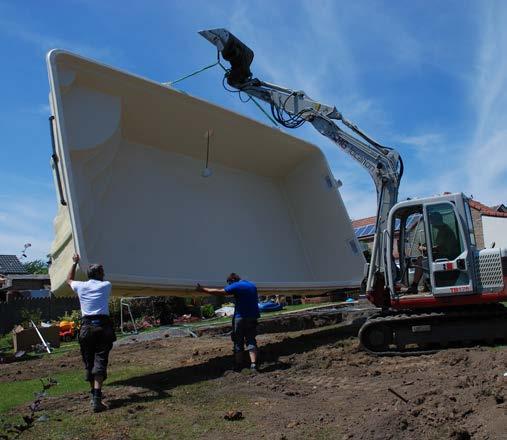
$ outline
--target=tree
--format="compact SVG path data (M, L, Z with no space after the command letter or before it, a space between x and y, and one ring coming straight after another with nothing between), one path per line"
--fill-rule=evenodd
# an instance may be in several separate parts
M28 272L32 274L48 274L48 264L42 260L34 260L23 264L25 265L24 266L27 271Z

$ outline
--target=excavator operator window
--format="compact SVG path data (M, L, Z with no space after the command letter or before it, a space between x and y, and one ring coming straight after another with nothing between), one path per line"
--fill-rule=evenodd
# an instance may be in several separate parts
M440 260L454 260L464 251L457 220L451 205L447 203L430 205L427 209L430 226L430 234L431 240L433 261Z
M456 260L463 253L465 248L455 213L451 204L447 203L441 203L439 204L431 205L427 207L427 216L429 223L429 231L431 246L427 251L431 252L433 262L443 262ZM469 282L468 274L464 271L453 269L455 270L434 271L435 287L445 287L468 284Z

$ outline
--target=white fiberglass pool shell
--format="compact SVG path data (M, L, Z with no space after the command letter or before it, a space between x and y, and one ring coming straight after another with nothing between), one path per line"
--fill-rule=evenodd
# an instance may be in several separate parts
M107 279L112 281L114 295L192 295L197 282L211 286L223 286L227 274L234 271L257 284L260 291L291 291L308 294L359 285L363 274L364 259L336 184L325 158L317 147L240 115L148 80L112 68L64 51L53 50L47 56L50 84L50 99L63 198L67 205L61 205L55 223L56 233L52 248L53 263L50 269L52 289L57 295L70 293L65 281L75 251L81 255L81 269L94 262L104 264ZM204 171L209 137L209 172Z

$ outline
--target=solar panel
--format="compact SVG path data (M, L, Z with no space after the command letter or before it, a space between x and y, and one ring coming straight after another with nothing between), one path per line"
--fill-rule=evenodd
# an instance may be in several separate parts
M356 236L359 238L363 237L368 236L374 233L375 227L374 223L369 225L366 225L355 229Z
M366 226L364 232L363 230L363 234L364 236L371 235L374 233L375 228L375 224L371 224Z
M353 229L357 238L373 235L375 232L375 224L370 224L359 227ZM421 216L421 214L412 214L407 218L406 225L407 230L411 228L411 226L417 222ZM400 227L400 220L398 217L395 221L395 231L399 231Z
M364 226L362 227L357 228L356 232L356 236L359 238L363 236L363 232L365 228Z

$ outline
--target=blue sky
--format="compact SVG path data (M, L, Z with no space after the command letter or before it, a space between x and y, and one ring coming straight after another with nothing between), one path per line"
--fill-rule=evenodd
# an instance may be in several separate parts
M49 163L51 149L48 128L48 85L44 54L53 47L64 48L163 83L213 62L215 55L213 47L195 33L202 28L226 27L254 49L256 55L252 68L255 76L296 89L303 89L313 98L337 107L346 116L382 143L395 147L402 154L407 168L399 198L431 195L447 191L462 191L487 204L507 203L507 3L499 1L321 1L178 1L55 1L50 4L33 0L21 2L0 0L0 50L2 54L0 100L0 141L2 183L0 187L0 253L20 253L24 243L30 242L29 258L41 257L48 253L53 234L52 220L56 211L56 199ZM336 177L344 182L341 192L352 219L375 213L375 189L367 173L331 143L306 126L291 133L319 145L326 154ZM214 69L178 85L186 92L269 123L251 103L244 104L221 88L221 70Z

